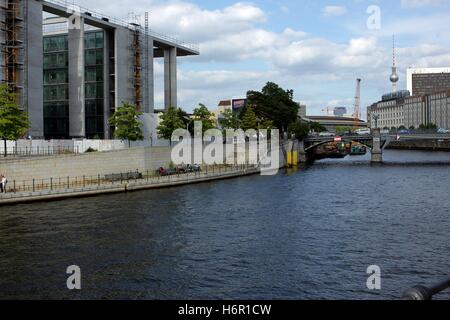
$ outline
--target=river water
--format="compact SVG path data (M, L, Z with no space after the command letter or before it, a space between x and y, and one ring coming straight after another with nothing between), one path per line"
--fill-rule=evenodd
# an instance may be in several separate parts
M386 151L384 165L369 165L370 156L321 161L308 168L281 172L275 177L254 176L175 188L26 205L0 207L0 299L47 299L397 299L405 289L418 284L430 285L450 277L450 153L430 153L410 151ZM66 287L66 267L78 264L82 273L82 291L69 291ZM378 291L368 291L366 268L377 264L381 269L382 288ZM440 298L449 299L450 295L444 293Z

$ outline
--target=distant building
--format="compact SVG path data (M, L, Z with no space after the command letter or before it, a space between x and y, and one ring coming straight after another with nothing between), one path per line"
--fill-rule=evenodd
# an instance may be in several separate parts
M376 127L381 128L397 128L405 125L404 122L404 103L406 98L410 97L409 92L403 91L395 92L389 94L383 95L382 100L375 103L368 108L368 121L369 127L374 128Z
M333 111L334 116L339 117L344 117L347 113L347 108L345 107L338 107L334 108L334 113Z
M307 106L305 105L299 104L299 111L298 116L301 117L306 117L307 111Z
M246 105L247 103L247 99L233 99L232 102L232 109L234 113L240 114Z
M444 92L450 89L450 67L445 68L411 68L407 69L407 87L413 96L420 96L432 94L440 92Z
M325 127L328 132L336 132L337 128L344 127L359 129L363 128L367 128L368 124L365 121L357 119L347 117L325 116L308 116L303 118L302 117L302 121L309 122L316 122L320 124Z
M384 100L374 104L368 108L368 118L369 126L373 128L377 125L378 128L388 128L404 126L407 128L417 128L421 125L435 124L438 128L450 128L450 90L442 92L418 96L400 97Z
M422 96L417 96L406 99L404 104L405 126L408 128L412 127L417 128L421 125L435 124L439 128L443 128L447 129L450 128L450 90L446 91Z

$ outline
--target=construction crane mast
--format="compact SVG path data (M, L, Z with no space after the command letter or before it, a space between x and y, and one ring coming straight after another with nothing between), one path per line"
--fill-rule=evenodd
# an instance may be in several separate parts
M358 78L357 80L356 89L355 99L354 112L353 114L356 121L361 119L361 82L362 80Z

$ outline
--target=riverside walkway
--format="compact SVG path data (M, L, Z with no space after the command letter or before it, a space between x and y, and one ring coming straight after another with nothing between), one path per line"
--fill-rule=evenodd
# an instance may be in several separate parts
M129 179L121 181L108 181L103 177L77 179L79 178L50 179L50 181L43 181L39 182L33 180L33 184L27 183L20 184L13 181L13 187L8 184L8 193L4 194L0 194L0 206L5 205L12 205L31 202L60 200L70 198L93 196L104 194L108 194L128 192L141 190L172 187L217 180L234 178L236 177L256 174L260 172L259 166L255 165L243 165L239 166L216 166L208 167L200 172L194 172L164 176L158 176L146 174L140 179Z

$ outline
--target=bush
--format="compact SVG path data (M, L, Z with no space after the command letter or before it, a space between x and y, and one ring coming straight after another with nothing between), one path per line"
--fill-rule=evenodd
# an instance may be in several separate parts
M99 151L90 147L86 150L86 153L91 153Z

